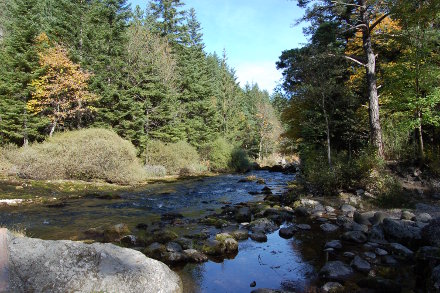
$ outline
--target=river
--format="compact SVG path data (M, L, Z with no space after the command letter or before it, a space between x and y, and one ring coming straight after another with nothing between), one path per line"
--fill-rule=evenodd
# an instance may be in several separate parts
M249 194L259 192L264 186L268 186L274 194L282 194L287 188L288 182L295 179L295 175L264 171L254 171L245 175L233 174L179 181L171 183L156 183L140 188L117 192L117 198L100 198L86 195L80 198L64 199L60 205L42 204L0 208L0 224L12 228L20 227L25 229L28 236L46 239L78 239L83 231L100 225L124 223L132 230L140 223L151 224L160 221L161 216L170 212L182 214L186 219L195 220L220 209L227 204L232 205L243 202L262 201L264 196L260 194L253 195ZM298 235L288 240L280 238L277 231L268 235L268 242L258 243L250 239L239 242L239 253L230 259L213 259L201 264L189 264L172 268L182 277L186 292L251 292L250 284L255 281L257 288L266 288L305 291L309 283L316 275L317 260L320 256L313 247L320 246L324 239L310 237L310 232ZM243 177L254 175L264 180L266 185L258 184L254 181L246 182L239 182ZM50 196L57 197L55 190ZM191 230L195 226L189 226L185 228Z

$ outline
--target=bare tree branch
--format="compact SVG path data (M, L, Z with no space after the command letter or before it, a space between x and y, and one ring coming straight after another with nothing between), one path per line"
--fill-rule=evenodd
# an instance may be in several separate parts
M387 17L391 14L389 13L387 13L383 15L377 19L374 23L370 25L369 30L370 32L381 22Z
M364 67L366 67L366 64L363 63L353 57L345 55L343 57L360 65Z
M348 3L341 2L337 1L331 1L331 3L336 4L348 6L354 6L356 7L363 8L364 6L356 4Z

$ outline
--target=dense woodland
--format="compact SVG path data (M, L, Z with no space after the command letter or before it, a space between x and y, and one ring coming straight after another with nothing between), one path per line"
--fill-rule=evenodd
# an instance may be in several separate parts
M399 160L422 166L429 166L438 176L440 115L440 2L436 0L404 0L400 1L386 0L371 1L367 0L345 0L341 1L319 0L300 0L296 3L305 9L303 18L297 21L306 23L305 33L310 39L304 47L283 51L276 66L283 71L284 80L282 86L286 94L279 104L287 105L282 116L287 128L288 147L300 153L306 173L311 180L331 182L337 187L348 186L361 177L370 176L362 169L371 170L370 165L378 165L385 160Z
M145 11L139 7L131 8L125 0L0 0L0 23L1 27L0 62L0 144L4 146L10 144L21 146L43 141L55 133L84 128L101 128L112 129L120 136L132 142L137 149L138 156L149 159L149 149L182 142L196 148L199 154L207 156L207 150L219 145L244 150L249 157L263 159L276 149L281 126L267 91L260 90L257 84L239 85L233 68L227 64L227 53L207 53L204 48L201 26L197 19L196 10L186 7L180 0L156 0L146 3Z
M233 68L228 65L226 51L221 54L205 52L201 30L195 10L187 7L180 0L156 0L146 3L145 10L130 7L125 0L0 0L0 140L5 152L13 146L37 145L57 133L86 128L110 129L134 145L136 154L155 173L178 173L186 164L174 165L183 156L202 163L192 169L223 169L235 162L245 162L247 156L261 160L275 152L300 154L304 177L324 193L332 193L341 188L362 187L379 192L392 192L383 188L397 185L385 171L385 161L395 160L408 162L427 169L434 175L440 175L440 108L440 2L435 0L373 0L298 0L297 4L305 10L304 17L297 22L306 22L305 33L310 40L302 47L283 51L276 65L283 73L282 83L271 96L256 85L239 85ZM40 146L42 150L53 149L49 146Z

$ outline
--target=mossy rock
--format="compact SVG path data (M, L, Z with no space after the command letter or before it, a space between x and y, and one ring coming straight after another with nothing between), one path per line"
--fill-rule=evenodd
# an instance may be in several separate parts
M201 250L204 254L211 255L221 255L225 253L226 248L224 242L221 242L217 240L209 240L205 242L202 247Z
M153 233L152 237L153 241L164 244L168 242L172 241L178 238L178 234L170 230L163 230L161 231L157 231Z
M221 228L226 226L230 223L228 221L221 219L210 217L203 219L200 221L201 223L209 226L213 226L217 228Z
M215 239L218 241L223 242L227 239L229 238L233 238L233 236L227 233L220 233L216 235Z

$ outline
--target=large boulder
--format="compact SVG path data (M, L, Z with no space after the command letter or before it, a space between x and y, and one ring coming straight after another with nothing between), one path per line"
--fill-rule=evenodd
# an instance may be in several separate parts
M386 238L390 241L395 241L401 243L409 244L413 244L420 241L421 237L421 230L415 222L406 220L395 220L397 219L386 218L383 222L383 229Z
M429 245L434 246L440 247L440 218L435 218L437 219L432 220L429 224L422 229L422 238L425 243Z
M147 257L140 252L110 244L95 243L91 244L64 240L58 241L36 239L16 236L8 232L7 237L7 244L9 251L9 291L14 292L156 292L183 292L182 283L178 275L169 269L165 264Z
M270 233L275 231L278 230L279 226L276 225L273 221L266 218L262 218L251 222L249 226L252 232L259 232Z

